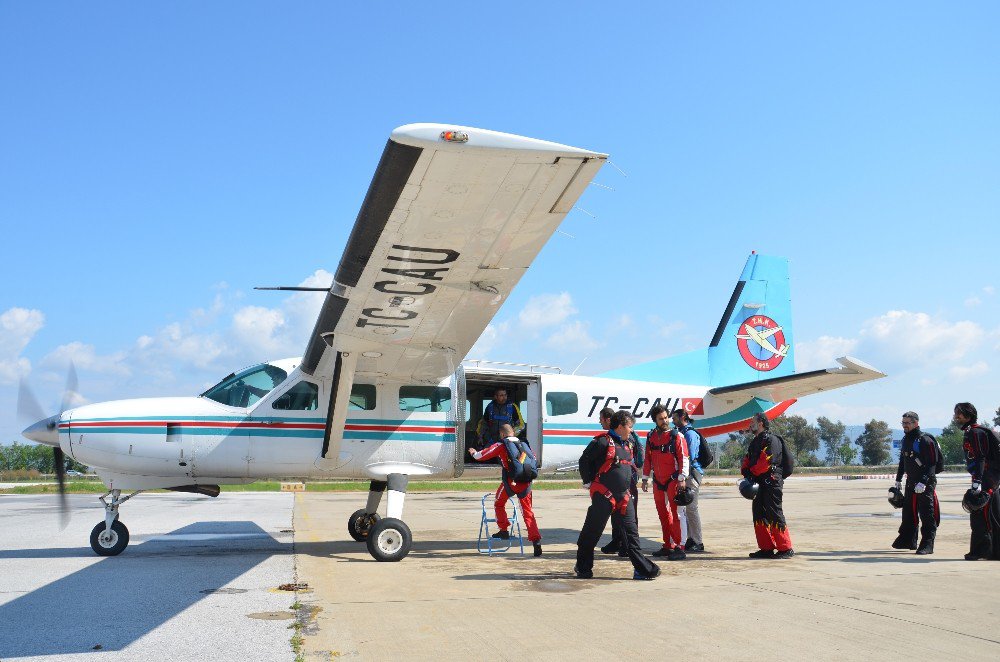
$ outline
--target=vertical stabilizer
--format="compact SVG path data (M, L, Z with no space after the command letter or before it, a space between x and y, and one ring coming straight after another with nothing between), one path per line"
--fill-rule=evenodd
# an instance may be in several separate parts
M794 373L794 366L790 290L787 258L754 254L750 255L709 346L708 357L710 384L714 386L743 383L789 375Z
M612 378L708 385L714 387L740 384L794 374L789 276L787 259L752 253L749 258L708 347L683 354L614 370L600 375Z

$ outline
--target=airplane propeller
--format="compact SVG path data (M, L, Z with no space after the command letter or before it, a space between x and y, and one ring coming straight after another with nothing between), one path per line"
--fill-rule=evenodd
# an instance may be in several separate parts
M37 442L53 447L53 459L59 495L60 528L65 529L69 522L70 516L65 484L65 455L59 443L58 432L58 425L61 414L69 409L78 387L78 379L74 364L70 362L67 374L67 379L61 402L59 413L47 417L24 378L20 379L18 397L18 419L34 422L22 432L25 436Z

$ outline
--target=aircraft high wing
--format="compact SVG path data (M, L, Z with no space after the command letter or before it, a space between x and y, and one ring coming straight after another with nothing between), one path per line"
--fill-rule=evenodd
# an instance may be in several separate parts
M709 389L709 395L724 401L734 403L753 398L774 402L781 402L800 398L809 395L884 377L886 375L863 362L851 357L842 357L835 360L843 367L798 373L786 376Z
M339 385L349 384L354 373L405 382L435 384L453 373L526 270L606 160L606 155L549 142L474 128L432 124L411 124L396 129L387 143L307 347L301 370L316 376L332 376Z

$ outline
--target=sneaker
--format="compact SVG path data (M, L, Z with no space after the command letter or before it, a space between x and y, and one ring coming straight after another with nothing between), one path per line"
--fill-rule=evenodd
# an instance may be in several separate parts
M590 570L584 570L580 569L576 566L574 566L574 573L576 578L581 579L589 579L593 578L593 572Z
M505 530L500 530L490 536L495 539L508 540L510 537L509 531Z
M774 558L774 550L759 550L749 554L749 558L760 559L769 559Z
M706 550L702 543L694 543L689 547L685 544L685 550L690 553L702 553Z
M664 546L656 551L652 552L651 556L660 558L661 557L668 557L672 550Z
M653 570L652 574L648 575L642 574L638 570L634 570L633 576L633 580L638 580L647 581L652 580L656 578L661 574L661 570L656 564L652 564L653 566Z
M684 550L679 545L669 552L667 559L670 561L677 561L686 559L686 554Z
M697 544L693 539L694 538L688 538L684 545L685 552L686 551L692 551L694 546Z
M543 551L540 542L536 541L533 543L534 551L534 557L538 557L542 556Z
M606 554L614 554L620 552L620 547L618 543L614 541L602 547L601 546L601 551Z
M782 551L777 552L773 557L775 559L788 559L794 557L794 550L790 548L790 549Z

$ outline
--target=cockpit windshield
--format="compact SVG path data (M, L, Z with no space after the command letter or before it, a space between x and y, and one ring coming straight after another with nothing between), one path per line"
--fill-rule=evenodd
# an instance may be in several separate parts
M225 378L218 384L201 394L201 396L229 406L245 408L251 406L280 384L287 378L287 374L284 370L268 364L261 364L247 369L237 374L231 374Z

